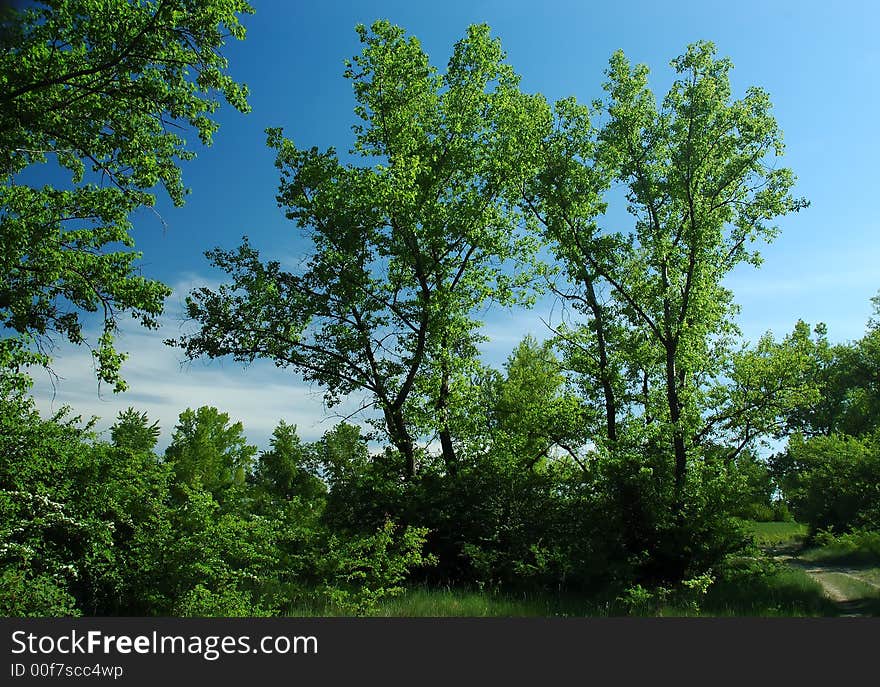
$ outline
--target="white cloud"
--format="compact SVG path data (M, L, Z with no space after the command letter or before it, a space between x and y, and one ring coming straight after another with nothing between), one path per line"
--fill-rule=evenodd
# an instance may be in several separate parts
M53 368L59 376L54 380L48 373L34 371L35 382L33 393L38 406L45 415L67 405L84 418L94 415L100 418L95 428L105 432L113 423L118 413L130 406L147 413L150 420L158 420L162 431L159 448L167 446L180 412L185 409L209 405L229 414L232 421L242 421L249 441L265 448L274 428L281 419L297 425L301 438L313 441L363 404L363 399L352 397L331 410L324 407L322 390L303 381L302 377L289 369L281 369L266 360L246 366L226 360L185 362L181 351L164 345L163 340L177 335L186 326L181 324L183 297L192 286L205 284L205 280L194 277L180 283L169 300L167 311L158 330L146 330L133 323L123 323L117 347L130 355L121 370L131 390L116 394L105 385L99 389L94 373L93 361L88 348L59 343L53 355Z

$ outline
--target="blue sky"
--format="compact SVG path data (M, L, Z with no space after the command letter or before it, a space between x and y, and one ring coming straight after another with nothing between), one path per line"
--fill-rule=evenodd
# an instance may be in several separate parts
M798 176L796 194L811 200L809 209L780 220L781 237L762 249L763 267L737 269L727 282L742 307L739 323L751 341L769 329L782 336L799 319L827 322L832 340L859 338L871 313L870 299L880 288L880 216L877 212L880 139L878 132L880 53L875 27L880 26L880 6L872 2L674 2L546 2L451 0L441 3L397 2L255 2L257 14L245 18L248 38L227 48L232 76L250 86L253 111L245 116L228 107L217 113L221 126L212 148L197 148L198 158L184 166L184 180L192 190L185 207L176 209L161 197L157 207L168 228L148 209L135 215L135 240L144 254L142 271L175 287L161 331L155 334L126 327L120 344L132 354L124 369L133 391L118 395L96 388L87 351L58 347L55 386L39 374L34 394L45 411L69 402L78 413L103 417L98 428L107 428L119 410L133 404L161 422L164 446L180 410L209 403L243 420L249 438L262 446L279 418L297 423L304 438L317 438L339 418L326 418L319 389L307 388L296 375L259 362L246 370L227 362L181 366L179 353L162 347L161 340L178 332L182 300L189 289L219 280L202 255L208 247L235 247L244 233L266 254L296 259L304 248L294 225L283 218L274 200L278 179L263 131L277 125L300 146L349 148L354 104L350 83L342 78L343 60L360 51L354 25L385 17L417 36L434 64L442 70L454 44L471 23L487 22L501 41L526 91L540 92L552 100L574 94L583 102L602 96L603 71L612 52L622 48L631 61L649 65L655 90L661 98L673 78L668 62L696 40L709 39L735 64L732 79L736 98L751 84L768 90L787 145L784 161ZM545 310L493 314L487 320L486 361L499 366L516 342L529 331L543 338Z

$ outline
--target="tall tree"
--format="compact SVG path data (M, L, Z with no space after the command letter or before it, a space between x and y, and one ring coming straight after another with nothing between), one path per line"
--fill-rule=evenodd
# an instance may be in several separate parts
M150 424L146 412L137 412L134 408L130 407L123 411L119 412L116 423L110 428L113 445L119 448L128 449L135 453L147 454L153 450L159 438L160 432L158 420Z
M246 90L226 73L227 62L220 52L228 36L243 40L245 33L238 16L253 11L245 0L110 0L44 0L4 13L0 36L0 284L0 323L9 333L0 343L0 360L7 367L48 361L47 344L53 333L78 344L84 343L82 312L98 312L104 326L94 352L99 379L123 390L120 366L124 358L113 343L119 315L128 312L146 327L155 327L169 287L140 275L131 235L131 212L155 204L154 187L161 185L176 205L183 204L185 193L178 162L195 157L182 136L188 127L207 145L218 126L212 117L222 97L240 111L247 111ZM71 180L66 186L31 186L22 171L51 162Z
M352 81L357 102L354 153L370 164L342 164L334 150L299 149L277 129L269 130L269 145L278 151L276 164L282 175L278 201L292 220L309 233L314 249L303 272L287 271L276 261L264 262L247 242L236 251L213 250L208 257L233 278L215 292L203 287L188 298L188 314L201 324L201 331L180 341L189 356L233 356L246 362L262 356L291 367L324 386L329 405L352 391L365 391L382 415L379 425L403 458L405 476L415 474L418 439L438 436L448 469L455 470L456 452L450 422L456 395L477 360L478 312L491 302L514 303L529 276L522 268L513 277L509 265L529 262L535 243L522 229L524 219L517 205L523 180L531 173L539 123L548 116L543 99L521 95L517 78L487 26L472 26L457 44L444 75L431 66L418 41L386 22L376 22L371 28L357 27L364 50L349 63L344 76Z
M320 471L315 450L301 442L295 425L291 425L282 420L276 427L270 440L270 449L261 453L257 462L252 478L252 482L272 497L286 499L298 497L304 502L311 502L325 495L327 490L325 485L318 475Z
M592 400L597 390L601 395L604 430L597 428L596 437L612 443L618 439L618 425L623 409L620 362L614 359L619 331L609 302L602 297L603 280L598 271L582 258L582 253L596 249L583 243L581 234L586 231L593 235L597 230L595 218L607 208L602 194L610 185L610 175L602 165L596 164L596 135L591 121L592 109L570 97L555 103L552 122L547 123L542 144L543 164L539 174L524 187L524 203L543 225L560 268L544 271L550 289L587 318L587 325L578 327L561 326L554 330L568 368L579 373L581 382L586 383L585 398ZM610 252L615 247L609 243L602 248ZM560 284L556 278L561 274L565 284Z
M568 271L586 291L595 324L600 312L590 303L589 292L600 282L613 302L620 322L629 330L624 346L643 346L645 396L640 416L659 420L655 426L674 453L674 484L677 511L681 512L692 440L703 419L705 391L722 373L736 329L733 317L736 311L731 292L723 286L723 279L739 263L759 264L760 256L749 249L755 240L770 240L777 234L771 220L807 205L790 194L795 179L791 170L771 164L783 149L781 133L772 115L769 96L760 88L749 88L742 99L732 100L729 76L731 61L716 58L713 44L701 41L671 62L678 76L659 107L648 85L646 66L631 66L621 51L614 54L607 72L605 122L592 138L579 131L581 162L556 167L544 184L545 198L533 202L568 267ZM574 204L572 189L593 173L603 182L602 171L623 185L635 226L631 231L601 231L596 220L596 204Z

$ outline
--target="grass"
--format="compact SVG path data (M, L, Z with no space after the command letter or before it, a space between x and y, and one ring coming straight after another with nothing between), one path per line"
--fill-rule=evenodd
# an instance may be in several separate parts
M880 567L875 568L871 568L865 569L859 571L859 575L868 582L874 585L880 586Z
M848 598L857 599L864 599L875 597L880 601L880 590L865 581L858 579L852 575L841 572L828 572L823 574L836 587L842 591Z
M370 615L381 617L594 617L635 615L673 617L696 616L712 617L731 616L830 616L838 614L838 608L823 595L822 586L801 570L763 560L744 560L733 564L723 577L710 586L705 596L675 592L665 593L648 589L642 604L626 603L613 593L593 596L535 591L524 593L458 588L412 587L402 594L384 599ZM311 607L292 608L288 615L300 617L348 615L331 607Z
M609 615L610 605L582 595L536 591L521 593L465 588L437 588L418 586L406 589L403 593L383 599L369 615L379 617L574 617ZM288 615L298 617L333 616L350 614L332 606L301 605L289 609Z
M838 608L824 594L821 584L804 571L776 563L760 562L739 571L733 571L710 588L702 605L703 615L716 616L804 617L831 616L837 615Z
M880 589L864 580L844 572L823 572L823 577L843 594L849 601L841 604L843 609L855 614L869 616L880 616Z
M542 592L514 593L445 588L437 589L423 587L408 590L405 594L385 600L374 615L386 617L541 617L558 616L562 617L608 615L609 607L583 596Z
M836 614L836 607L824 597L821 586L803 571L781 567L769 573L763 572L720 581L711 587L705 597L684 599L673 594L669 601L660 599L640 607L632 607L616 599L601 600L594 598L544 593L513 594L467 590L418 588L384 601L373 615L385 617L590 617L630 615L672 617L703 616L824 616Z
M622 590L594 596L536 591L526 593L461 587L411 587L399 595L383 599L370 615L382 617L584 617L636 615L643 616L690 616L721 617L725 616L794 617L837 616L842 609L825 596L821 584L803 570L760 556L730 560L704 595L643 589L644 599L639 603L622 601L628 595ZM763 522L745 521L743 525L759 547L766 549L800 549L807 536L807 525L794 522ZM347 615L334 607L298 606L289 610L289 615L299 617ZM880 568L866 571L875 578L864 576L870 582L880 583ZM859 593L878 591L867 583Z

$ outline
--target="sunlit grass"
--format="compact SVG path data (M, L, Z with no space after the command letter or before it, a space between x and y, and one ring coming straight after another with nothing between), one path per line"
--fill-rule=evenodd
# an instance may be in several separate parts
M880 616L880 588L861 578L861 570L858 578L852 574L843 572L828 572L822 573L823 577L839 591L848 601L841 604L841 608L853 614L868 616Z
M876 586L880 586L880 567L871 568L865 569L859 571L859 576L866 580L868 582Z
M863 580L859 579L853 575L841 572L828 572L822 574L849 599L862 599L875 598L880 602L880 590Z
M743 524L746 530L753 538L756 544L763 547L796 546L802 544L808 533L807 525L795 522L766 522L744 521Z
M607 615L610 608L587 598L570 595L560 595L540 592L510 593L446 588L440 589L416 588L408 590L405 594L385 600L373 615L388 617L530 617Z
M403 593L385 598L367 615L379 617L572 617L597 616L613 614L613 605L593 598L575 594L560 594L539 591L518 593L467 588L438 588L420 586L406 589ZM312 604L294 604L288 611L287 615L299 617L330 616L347 616L349 612L335 607L331 604L320 606ZM619 610L617 615L622 615L623 611Z

